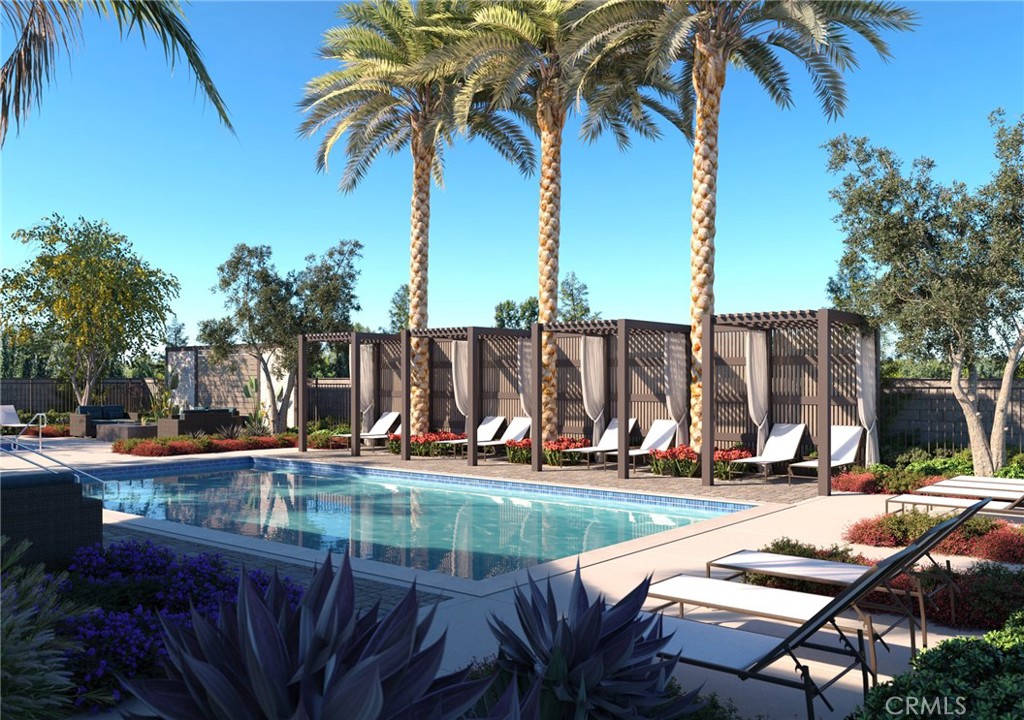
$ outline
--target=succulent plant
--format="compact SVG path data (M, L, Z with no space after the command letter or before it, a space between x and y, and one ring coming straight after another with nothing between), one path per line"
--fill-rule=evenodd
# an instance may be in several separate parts
M191 628L164 624L167 680L123 680L126 687L141 700L149 712L165 718L214 718L229 720L348 718L353 720L428 717L433 719L460 718L470 711L491 684L491 678L466 680L466 670L437 677L446 636L424 647L434 614L433 609L419 622L415 584L392 611L379 620L377 606L359 616L356 610L353 578L347 555L335 574L328 555L296 609L291 608L284 585L274 575L264 595L243 572L236 606L224 605L215 624L193 610Z
M674 697L669 687L671 674L678 661L678 657L658 658L668 639L662 635L661 615L640 614L650 583L650 576L615 605L608 607L600 594L592 604L581 579L578 563L566 613L559 612L549 578L545 594L530 575L528 593L517 586L515 593L515 606L522 631L518 632L494 615L488 623L499 642L498 665L506 674L518 678L519 683L540 683L540 716L546 720L558 718L616 719L658 718L665 720L682 716L699 709L695 691Z

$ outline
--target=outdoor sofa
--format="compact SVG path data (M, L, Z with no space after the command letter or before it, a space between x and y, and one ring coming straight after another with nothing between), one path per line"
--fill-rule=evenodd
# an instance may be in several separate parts
M114 423L127 423L139 421L139 413L126 413L123 405L115 404L108 405L80 405L75 412L69 415L69 435L76 437L96 437L96 429L98 425Z
M222 428L245 425L249 416L239 415L235 408L195 408L182 411L178 416L167 418L161 418L157 420L157 437L170 437L200 432L208 434L218 433Z

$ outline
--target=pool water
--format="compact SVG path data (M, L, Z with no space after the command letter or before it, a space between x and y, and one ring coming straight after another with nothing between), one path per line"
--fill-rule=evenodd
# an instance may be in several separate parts
M325 551L348 552L351 556L478 580L676 528L725 513L720 509L689 508L678 505L654 506L611 501L595 492L595 497L533 493L518 488L512 493L496 484L474 486L408 479L406 475L346 473L333 470L323 475L262 469L238 469L107 482L104 504L107 509Z

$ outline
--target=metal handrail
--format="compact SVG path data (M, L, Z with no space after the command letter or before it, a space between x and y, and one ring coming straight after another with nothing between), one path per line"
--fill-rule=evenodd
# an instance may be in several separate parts
M26 446L19 445L20 449L38 456L49 462L53 463L73 473L78 484L83 484L82 477L88 478L92 482L99 483L102 490L102 497L106 498L106 490L107 482L85 471L67 464L51 456ZM57 474L57 470L50 466L44 465L37 461L23 454L17 454L18 459L22 460L41 469L53 474ZM17 452L13 445L9 448L0 445L0 450L13 455Z
M42 443L43 437L42 428L46 427L47 423L47 418L45 413L41 412L35 414L31 419L14 437L9 439L13 449L16 445L20 446L21 440L23 435L29 428L34 426L38 428L37 432L38 442L38 449L42 451ZM41 422L35 422L41 418Z

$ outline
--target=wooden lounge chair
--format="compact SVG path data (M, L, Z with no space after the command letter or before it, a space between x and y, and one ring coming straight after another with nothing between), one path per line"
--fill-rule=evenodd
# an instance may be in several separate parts
M668 449L674 437L677 425L675 421L668 419L656 419L652 423L640 447L628 450L628 457L632 458L635 470L639 458L649 455L653 449L661 451ZM614 452L607 452L608 455L618 455L617 447Z
M493 454L496 454L496 448L505 446L508 441L522 441L530 430L531 422L530 418L525 416L517 416L511 420L500 438L493 440L478 442L478 448L483 449L486 457L486 449L489 448L495 449Z
M596 445L573 449L572 452L578 453L586 455L587 461L587 467L589 468L591 460L591 455L598 454L604 455L618 450L618 418L612 418ZM627 434L632 433L637 422L637 418L628 418Z
M494 440L497 435L499 430L506 420L505 416L486 416L478 426L476 435L478 443ZM436 445L452 446L457 449L468 444L468 438L438 441Z
M831 426L830 465L831 469L852 465L855 461L860 442L864 429L860 426ZM788 467L788 483L792 482L794 468L803 468L817 470L819 459L791 463Z
M675 658L682 663L734 675L742 680L753 679L803 690L808 719L814 718L814 698L819 697L832 710L823 692L847 673L860 667L865 695L869 686L869 671L864 652L863 631L858 631L856 644L834 620L879 588L888 587L893 579L910 569L951 533L981 509L986 501L980 501L959 515L947 519L927 531L907 547L869 568L864 568L862 574L809 619L784 638L674 617L662 617L663 630L671 635L660 655ZM838 674L823 683L812 680L809 666L795 654L803 648L829 651L848 657L848 663ZM812 641L813 636L826 625L838 632L842 645L821 645ZM799 680L769 669L777 662L788 658L796 663Z
M399 413L394 411L390 411L382 414L367 433L360 433L360 440L364 441L369 440L376 446L376 440L387 440L392 430L399 421L400 417ZM349 438L351 442L352 433L336 433L333 437Z
M735 465L746 464L759 465L763 471L765 482L767 482L769 470L773 464L784 462L790 462L796 457L800 442L806 429L806 425L802 423L793 424L783 423L775 423L760 455L731 462Z

